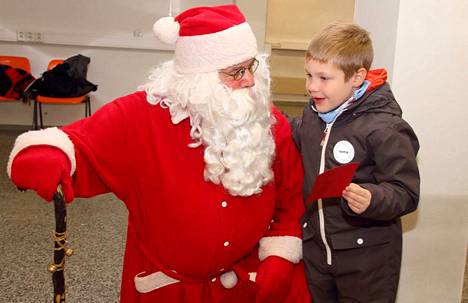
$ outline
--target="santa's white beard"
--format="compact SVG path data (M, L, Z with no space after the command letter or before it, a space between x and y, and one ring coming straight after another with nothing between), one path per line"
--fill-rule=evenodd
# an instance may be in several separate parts
M270 81L268 69L265 62L266 57L259 58L260 65L255 75L255 86L247 89L232 90L221 84L217 72L193 75L181 75L174 70L172 62L167 62L153 72L150 77L151 81L142 87L148 93L148 102L169 108L173 122L177 123L189 116L192 128L190 134L194 141L190 146L195 148L201 144L205 146L204 158L205 165L204 178L216 184L222 184L233 196L248 196L261 192L261 187L273 180L272 164L274 156L275 146L271 131L271 127L274 120L271 114L271 106L269 98L269 87Z
M275 147L271 132L271 119L268 107L262 106L252 98L248 90L237 90L230 92L230 97L223 100L213 100L217 104L209 104L189 106L190 112L201 117L201 140L205 146L204 160L206 165L204 174L206 179L216 184L221 184L233 195L248 196L261 192L261 187L273 179L271 167Z

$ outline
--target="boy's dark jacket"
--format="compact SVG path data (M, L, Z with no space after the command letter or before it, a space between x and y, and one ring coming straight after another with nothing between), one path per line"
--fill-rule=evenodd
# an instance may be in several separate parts
M325 171L341 164L336 161L333 155L333 149L336 143L343 140L349 141L354 148L355 155L352 161L360 163L352 181L372 192L371 204L365 212L359 215L353 212L342 198L323 199L325 230L328 244L334 249L345 249L382 244L395 237L401 237L401 228L400 217L415 210L418 204L420 179L416 161L416 156L419 146L417 138L411 127L401 118L402 112L387 83L378 78L383 84L375 88L375 81L371 86L372 90L359 99L337 118L331 130L325 154ZM302 155L305 173L304 180L304 195L306 199L319 172L321 153L320 141L326 125L309 105L304 110L302 119L296 118L291 121L294 140ZM317 204L314 200L308 207L308 211L304 217L304 241L312 238L321 243Z

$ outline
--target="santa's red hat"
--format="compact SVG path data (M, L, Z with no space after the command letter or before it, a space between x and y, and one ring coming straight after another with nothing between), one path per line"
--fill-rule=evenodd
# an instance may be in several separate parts
M223 5L214 7L197 7L189 9L175 17L165 17L158 20L153 26L153 31L161 41L170 44L175 44L175 66L177 71L184 74L216 71L240 63L256 56L257 52L256 39L249 25L236 5Z

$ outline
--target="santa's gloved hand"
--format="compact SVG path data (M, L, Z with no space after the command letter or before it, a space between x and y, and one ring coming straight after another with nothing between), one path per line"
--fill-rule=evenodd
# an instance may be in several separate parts
M261 263L257 271L256 281L258 288L256 299L256 303L278 303L283 302L287 297L291 287L293 270L293 263L283 258L276 256L269 256Z
M66 202L72 202L74 195L72 185L72 179L70 175L71 169L71 164L66 154L56 147L40 145L42 146L33 146L23 149L13 160L11 170L11 180L18 188L23 190L30 189L36 191L38 195L48 201L52 200L59 184L62 186L62 191Z

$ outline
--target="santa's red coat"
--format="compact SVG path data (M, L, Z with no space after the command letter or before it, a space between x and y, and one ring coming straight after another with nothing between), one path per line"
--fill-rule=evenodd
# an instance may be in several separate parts
M124 260L121 295L121 302L190 302L197 303L220 302L232 295L231 302L249 302L247 292L235 292L236 288L246 284L240 282L231 290L225 288L220 282L220 275L235 268L247 272L255 272L260 262L258 258L259 241L264 237L263 257L270 255L279 255L298 263L301 247L286 247L286 245L300 243L301 232L300 217L304 211L302 195L302 164L290 135L289 123L276 109L272 110L276 120L273 130L276 146L274 165L274 181L262 188L262 193L248 197L233 197L223 187L204 180L203 146L191 149L186 145L191 144L189 119L173 125L168 109L147 103L145 92L138 92L107 104L90 117L62 128L73 144L76 167L73 177L75 196L80 197L89 197L108 192L112 192L125 203L129 211L127 241ZM134 279L137 274L146 275L160 271L180 281L146 293L136 291ZM300 262L295 268L293 289L290 294L288 303L309 302L302 265Z

